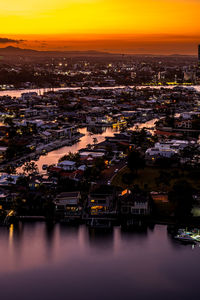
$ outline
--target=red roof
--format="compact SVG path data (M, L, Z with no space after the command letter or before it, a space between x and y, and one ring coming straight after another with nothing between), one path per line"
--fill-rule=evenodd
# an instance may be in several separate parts
M61 168L55 167L50 167L49 170L51 172L55 172L59 173L63 170Z
M180 135L182 134L173 132L161 131L157 130L155 133L158 135L174 136L182 136Z
M129 143L127 142L119 142L119 144L127 146L129 146Z
M68 172L62 171L60 174L62 177L75 178L77 174L78 175L82 175L84 172L81 170L77 170L73 172Z

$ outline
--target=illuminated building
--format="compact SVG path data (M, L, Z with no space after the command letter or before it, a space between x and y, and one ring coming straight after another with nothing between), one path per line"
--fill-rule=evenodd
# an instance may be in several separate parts
M200 43L198 46L198 64L200 68Z

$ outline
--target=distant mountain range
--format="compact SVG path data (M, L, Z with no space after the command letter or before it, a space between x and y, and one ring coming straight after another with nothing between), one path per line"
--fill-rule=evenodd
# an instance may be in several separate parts
M30 49L25 49L17 47L10 46L6 46L8 47L0 48L0 56L6 57L53 57L76 57L80 56L101 57L106 57L113 56L117 57L124 56L138 56L145 57L143 56L153 57L157 57L161 56L161 57L165 56L172 57L188 57L192 55L183 55L179 54L165 55L144 54L121 54L105 52L97 51L93 50L83 51L42 51Z
M3 56L15 56L13 55L22 56L56 56L60 57L65 56L104 56L117 55L119 54L115 54L106 52L102 52L93 50L85 51L42 51L30 49L23 49L18 47L8 46L9 47L0 48L0 55Z

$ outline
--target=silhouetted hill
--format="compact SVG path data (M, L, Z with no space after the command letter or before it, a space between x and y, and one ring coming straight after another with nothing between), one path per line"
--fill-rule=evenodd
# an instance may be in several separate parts
M17 47L9 46L8 47L0 48L0 57L1 61L8 62L16 62L27 61L25 62L32 61L42 61L46 58L62 58L64 57L77 59L81 57L85 57L92 59L110 59L110 58L119 60L124 59L132 58L141 59L158 59L160 58L178 60L183 60L186 58L190 60L196 58L195 56L178 54L166 55L142 54L121 54L105 52L97 51L93 50L83 51L42 51L30 49L25 49Z
M47 56L55 56L59 57L66 56L103 56L116 55L114 54L105 52L101 52L93 50L85 51L41 51L29 49L23 49L18 47L8 46L9 47L1 48L0 49L0 55L5 56L40 56L38 57Z

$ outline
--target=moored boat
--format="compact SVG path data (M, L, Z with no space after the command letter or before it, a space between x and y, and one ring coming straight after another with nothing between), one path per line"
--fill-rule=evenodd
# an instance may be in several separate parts
M184 234L182 234L175 236L175 240L176 239L180 241L192 243L195 243L196 242L195 238L188 234L182 233Z
M112 224L111 220L102 218L92 218L88 224L90 228L95 229L105 230L109 230L112 229Z

